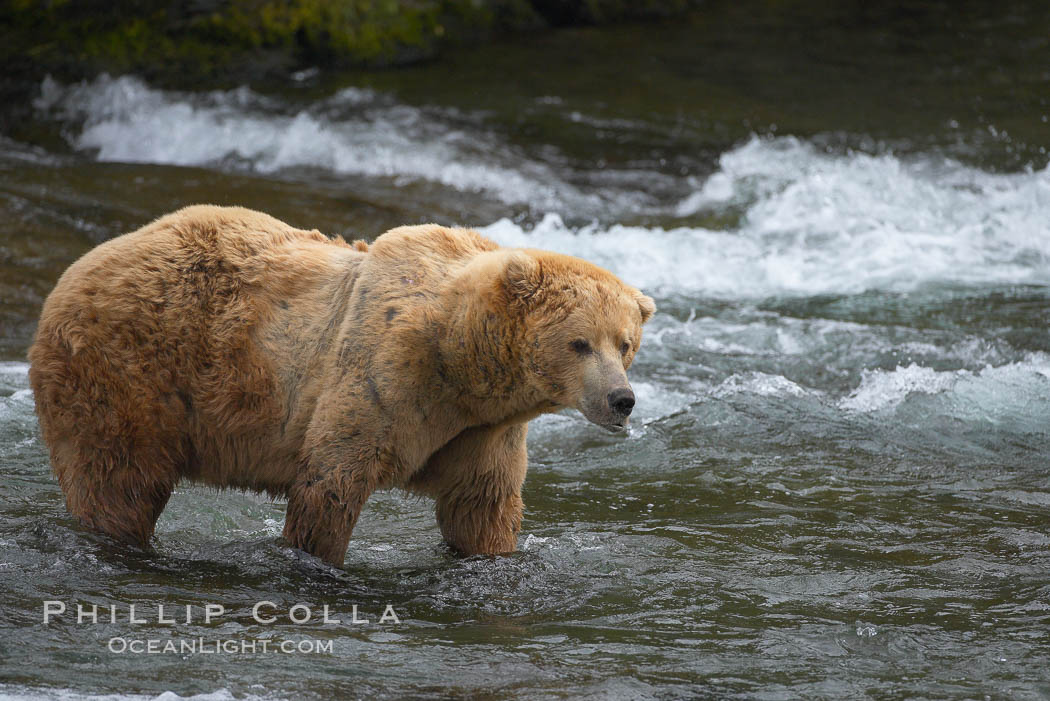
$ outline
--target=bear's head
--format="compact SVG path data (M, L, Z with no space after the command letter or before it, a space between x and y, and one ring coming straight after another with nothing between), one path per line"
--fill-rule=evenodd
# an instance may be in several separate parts
M626 373L640 347L643 325L656 312L653 300L604 269L577 258L543 251L517 250L506 252L503 264L502 284L505 304L516 311L527 352L522 360L526 363L526 379L555 407L574 407L590 421L611 431L625 431L635 403L635 397Z

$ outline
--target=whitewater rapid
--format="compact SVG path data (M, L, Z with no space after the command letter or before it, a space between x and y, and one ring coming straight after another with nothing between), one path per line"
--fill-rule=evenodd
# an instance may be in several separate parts
M508 216L493 222L469 222L503 245L552 249L593 260L655 296L661 304L639 363L637 426L640 430L702 405L789 400L800 415L833 416L849 424L871 414L905 420L919 410L938 420L1006 424L1023 433L1050 419L1050 360L1045 352L1030 352L981 334L827 319L801 319L756 307L765 301L873 294L893 295L897 305L943 304L944 295L1011 285L1050 285L1050 168L1014 173L991 173L936 154L903 156L827 148L794 136L754 136L722 153L706 176L680 177L671 199L642 191L645 173L603 170L589 179L571 171L557 152L537 161L483 126L483 117L443 108L408 106L376 91L348 87L308 106L294 107L246 88L191 94L155 89L135 77L103 78L69 86L45 79L35 107L63 121L70 145L100 160L250 170L276 178L299 167L339 175L388 179L393 189L421 180L506 203ZM541 435L583 423L565 416L540 419L535 428ZM28 389L4 398L4 410L25 413ZM642 212L660 220L660 225L624 224L619 217ZM716 299L736 304L733 314L709 312ZM578 223L580 211L592 213L591 223ZM25 368L13 364L2 371L19 375Z
M459 191L495 197L513 210L522 203L538 215L532 225L511 216L494 222L467 222L503 244L555 249L593 260L655 294L747 299L779 295L851 294L867 290L909 291L928 283L1044 285L1050 283L1050 169L1007 174L987 172L938 155L899 157L894 154L828 150L796 137L753 137L722 154L710 176L682 178L675 188L683 197L662 203L640 189L598 186L598 182L644 182L647 173L599 173L589 190L557 167L557 153L547 162L536 161L483 128L464 130L461 115L407 106L369 90L348 87L309 107L296 110L244 88L191 95L154 89L136 78L102 78L68 87L47 79L35 107L67 120L70 144L104 161L246 168L270 175L302 166L336 174L389 178L394 185L426 179ZM617 223L620 216L642 212L680 225L642 226ZM704 216L728 222L725 228L712 229L693 223ZM594 215L591 224L566 225L582 212Z

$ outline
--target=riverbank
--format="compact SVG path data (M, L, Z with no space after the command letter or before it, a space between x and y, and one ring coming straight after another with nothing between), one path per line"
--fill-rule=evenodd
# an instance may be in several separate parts
M0 59L17 75L39 78L46 72L65 79L79 79L103 73L133 73L172 87L243 81L292 73L307 68L391 67L433 58L446 47L490 41L499 37L569 25L588 25L675 16L699 5L698 0L650 0L636 4L619 0L579 0L575 2L551 2L547 0L401 0L200 0L194 3L140 2L125 0L106 4L10 2L0 9L0 24L8 28Z
M558 27L604 25L627 21L667 19L701 6L703 0L647 0L635 3L624 0L356 0L198 0L192 3L122 0L104 4L13 0L0 4L0 64L5 66L0 86L0 134L30 119L33 94L45 75L66 81L89 79L101 74L134 74L162 87L190 90L225 88L240 84L283 84L299 82L322 72L400 67L434 59L450 48L471 46L523 35L547 33Z

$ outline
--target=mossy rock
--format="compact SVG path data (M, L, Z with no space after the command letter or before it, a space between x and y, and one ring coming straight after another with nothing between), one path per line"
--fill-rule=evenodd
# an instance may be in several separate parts
M153 0L1 0L0 21L6 40L0 43L0 57L10 74L34 79L49 72L66 79L86 78L102 71L139 74L161 83L204 85L278 75L307 66L333 67L390 66L431 58L446 45L482 41L510 33L536 30L555 24L595 24L629 18L664 16L683 11L699 0L419 0L196 0L182 4Z

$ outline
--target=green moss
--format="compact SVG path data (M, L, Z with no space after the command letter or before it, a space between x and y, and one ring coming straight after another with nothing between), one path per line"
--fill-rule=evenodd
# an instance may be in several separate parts
M52 72L68 77L83 77L102 71L139 73L171 82L206 81L225 76L237 80L309 65L346 67L395 65L432 57L446 44L482 41L503 34L537 29L549 25L544 15L549 4L568 9L579 22L605 22L631 16L660 13L654 10L678 11L693 0L471 0L197 0L193 3L173 3L156 0L113 0L109 2L58 0L1 0L0 21L10 41L0 42L0 59L19 72Z

